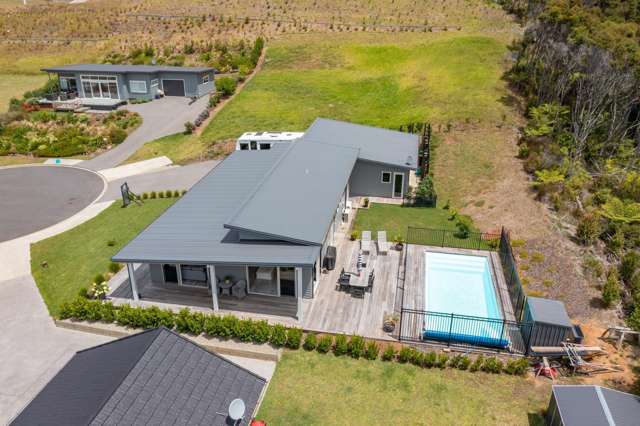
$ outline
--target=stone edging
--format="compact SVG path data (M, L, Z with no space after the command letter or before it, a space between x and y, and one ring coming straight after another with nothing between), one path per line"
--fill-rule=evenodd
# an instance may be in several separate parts
M187 338L210 352L218 353L224 355L237 356L267 361L272 361L276 362L280 360L282 353L282 349L276 349L267 344L260 345L221 339L181 334L181 336ZM78 321L66 320L54 320L55 326L62 328L105 336L119 338L135 334L143 330L135 328L127 328L113 324L108 324L97 322Z

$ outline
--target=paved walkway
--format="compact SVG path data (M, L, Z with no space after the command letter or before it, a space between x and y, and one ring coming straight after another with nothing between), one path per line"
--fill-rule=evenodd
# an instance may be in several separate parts
M137 112L142 116L143 121L139 128L132 133L118 146L92 159L79 163L82 167L97 171L117 166L126 160L146 143L161 137L184 131L184 123L188 121L194 121L201 112L207 107L208 97L204 96L189 105L190 99L182 97L166 97L142 104L131 104L123 107L131 111Z
M57 223L77 213L97 199L106 187L105 183L99 175L93 172L73 167L37 165L39 166L28 166L0 168L0 198L2 207L0 209L0 241L5 241L29 234Z

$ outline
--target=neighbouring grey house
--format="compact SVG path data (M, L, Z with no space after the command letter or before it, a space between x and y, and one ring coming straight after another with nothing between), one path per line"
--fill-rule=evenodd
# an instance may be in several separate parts
M156 424L161 425L233 425L227 415L230 403L237 398L242 399L246 408L244 417L239 424L248 425L255 414L266 384L264 379L216 354L209 352L185 338L165 328L156 328L78 352L15 418L10 425L45 425L60 426Z
M546 425L551 426L637 426L640 422L640 397L627 393L599 386L589 385L553 385L552 394L546 416Z
M102 64L78 64L46 68L41 71L57 74L62 93L73 94L80 98L97 99L108 99L125 101L131 99L153 99L162 94L166 96L201 97L215 90L214 79L214 69L210 67L185 67L154 65L124 65Z
M211 291L212 282L220 283L227 278L236 282L244 280L249 295L268 296L260 302L271 307L288 305L294 308L294 316L302 320L302 298L313 298L318 285L321 268L325 263L329 246L336 246L336 229L348 211L350 195L395 197L402 198L407 191L410 170L415 170L418 150L418 136L410 134L325 119L317 119L303 137L294 142L274 145L269 149L235 151L201 180L177 202L115 255L113 261L127 264L129 275L128 294L121 297L137 299L146 295L137 285L134 264L141 264L149 269L150 280L154 285L197 290L210 289L213 309L219 310L218 291Z

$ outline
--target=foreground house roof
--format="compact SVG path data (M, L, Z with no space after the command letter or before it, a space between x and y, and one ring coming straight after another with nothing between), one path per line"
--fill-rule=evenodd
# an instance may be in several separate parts
M209 352L166 328L150 330L78 352L18 416L11 425L48 425L159 424L225 425L226 417L217 413L227 413L230 402L236 398L242 398L246 405L246 425L257 405L265 384L264 379L215 354Z
M411 169L417 168L418 141L419 136L414 134L328 119L322 118L317 118L305 133L303 139L309 141L340 145L354 148L359 150L359 159L383 163Z
M153 65L125 65L103 64L75 64L43 68L42 71L59 73L62 72L85 72L89 73L94 72L125 73L148 73L167 72L190 73L200 73L214 71L213 67L187 67L175 66Z
M603 425L616 426L634 426L640 423L640 397L634 395L600 386L586 385L554 385L553 393L563 426L599 426Z

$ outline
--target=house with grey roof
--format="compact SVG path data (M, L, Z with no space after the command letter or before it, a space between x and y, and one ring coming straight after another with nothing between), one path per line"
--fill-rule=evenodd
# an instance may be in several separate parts
M627 393L604 387L592 385L553 385L552 394L546 416L546 425L551 426L634 426L640 424L640 397Z
M348 220L349 200L352 196L370 196L402 199L409 189L409 175L417 167L418 135L318 118L302 137L290 143L275 144L269 149L235 151L200 181L177 202L115 255L113 261L127 264L129 281L115 289L111 297L148 301L161 293L164 303L190 304L187 294L210 292L208 307L219 311L221 298L239 300L233 305L239 310L251 302L260 312L303 319L302 299L313 299L320 282L321 268L327 264L327 258L335 256L336 234L344 221ZM235 298L229 283L239 284L245 289Z
M124 65L102 64L76 64L44 68L41 70L49 73L53 73L59 81L60 90L65 99L75 97L90 103L102 102L109 105L116 104L132 99L150 100L162 95L167 96L200 97L215 91L214 78L214 69L210 67L190 67L155 65Z
M266 383L265 379L210 351L163 327L146 331L78 352L71 359L12 421L10 425L50 425L55 426L156 424L161 425L222 425L233 424L228 417L229 407L233 400L240 399L244 402L245 412L243 419L237 424L248 425L258 408Z

